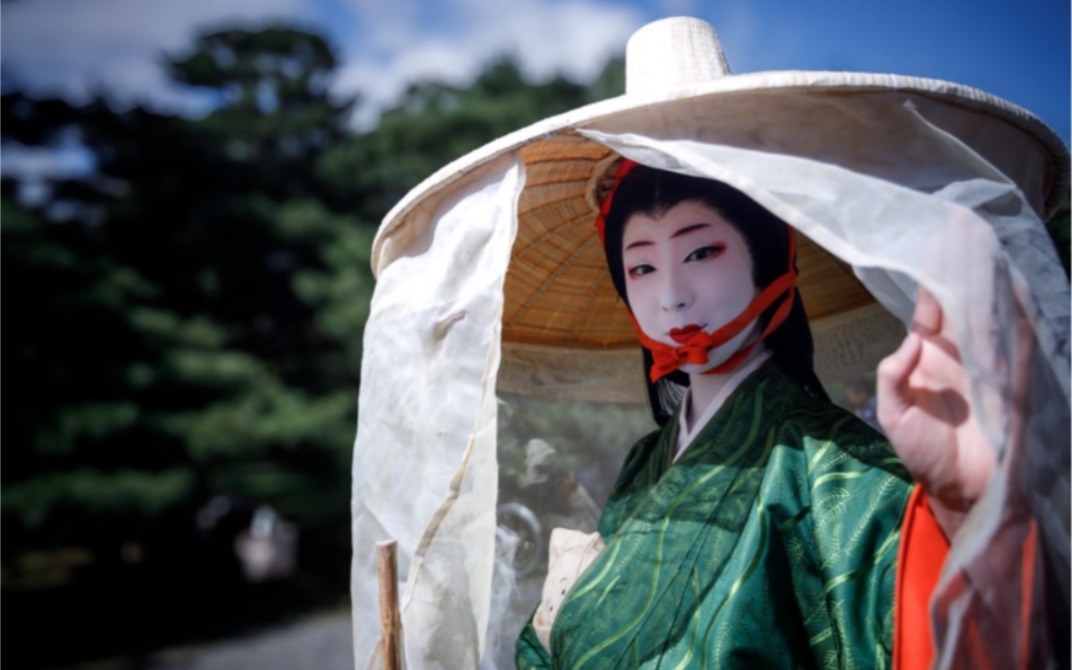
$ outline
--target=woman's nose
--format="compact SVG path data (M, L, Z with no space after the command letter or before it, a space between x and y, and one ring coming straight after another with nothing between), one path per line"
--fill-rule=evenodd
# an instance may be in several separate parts
M686 284L681 279L676 272L663 272L663 278L664 280L661 292L661 300L663 311L678 311L686 308L692 304L694 297Z

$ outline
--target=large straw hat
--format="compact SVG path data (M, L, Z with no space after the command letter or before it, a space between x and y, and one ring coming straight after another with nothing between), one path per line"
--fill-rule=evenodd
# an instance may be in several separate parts
M884 74L789 71L731 75L713 27L693 18L670 18L646 25L629 40L626 58L627 89L625 95L555 116L501 138L444 167L411 191L387 216L374 243L372 266L376 273L393 261L401 242L408 239L431 198L444 194L465 175L508 152L517 152L526 165L526 181L519 203L519 226L506 279L502 336L504 343L585 349L636 348L636 336L612 286L593 222L597 211L592 189L616 154L575 132L592 127L605 132L637 132L690 138L820 160L926 190L926 147L905 146L903 130L888 112L911 104L1015 181L1043 221L1053 214L1069 185L1068 151L1052 130L1030 112L976 89L936 80ZM800 291L813 327L819 331L849 314L866 316L877 304L849 267L802 235L799 239ZM904 160L874 161L883 155L900 156Z

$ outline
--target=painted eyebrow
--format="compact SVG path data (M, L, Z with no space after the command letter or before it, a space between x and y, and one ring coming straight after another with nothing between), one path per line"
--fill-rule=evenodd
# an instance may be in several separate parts
M676 238L695 231L703 228L710 227L710 224L706 223L697 223L685 227L675 232L671 237L671 239Z
M710 227L711 224L705 223L697 223L685 227L677 231L671 235L671 239L690 233L703 228ZM629 250L635 248L647 246L651 246L655 243L645 240L641 240L632 243L626 246L624 250Z

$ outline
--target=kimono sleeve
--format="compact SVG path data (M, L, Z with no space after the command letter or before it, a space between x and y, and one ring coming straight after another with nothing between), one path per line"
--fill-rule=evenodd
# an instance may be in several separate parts
M792 572L793 587L809 642L820 668L891 667L893 643L896 567L903 517L913 484L890 445L879 434L847 413L824 432L811 431L800 436L805 471L798 481L809 506L805 516L785 536ZM858 664L862 659L873 659L873 663Z
M515 647L515 662L517 670L538 670L551 668L551 659L549 653L543 646L538 638L530 617L520 634Z

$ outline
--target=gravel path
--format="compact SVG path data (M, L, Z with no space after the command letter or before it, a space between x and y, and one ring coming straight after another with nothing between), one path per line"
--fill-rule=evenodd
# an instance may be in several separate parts
M249 637L233 639L209 645L165 651L153 656L143 668L149 670L353 670L353 649L349 611L331 615L322 615L285 626L270 629Z
M266 629L250 635L202 645L173 648L135 659L117 659L72 667L67 670L353 670L354 664L350 613L347 609L321 614L286 625ZM513 670L513 640L539 596L540 581L533 579L519 585L508 605L493 614L502 624L500 631L491 638L482 669Z

